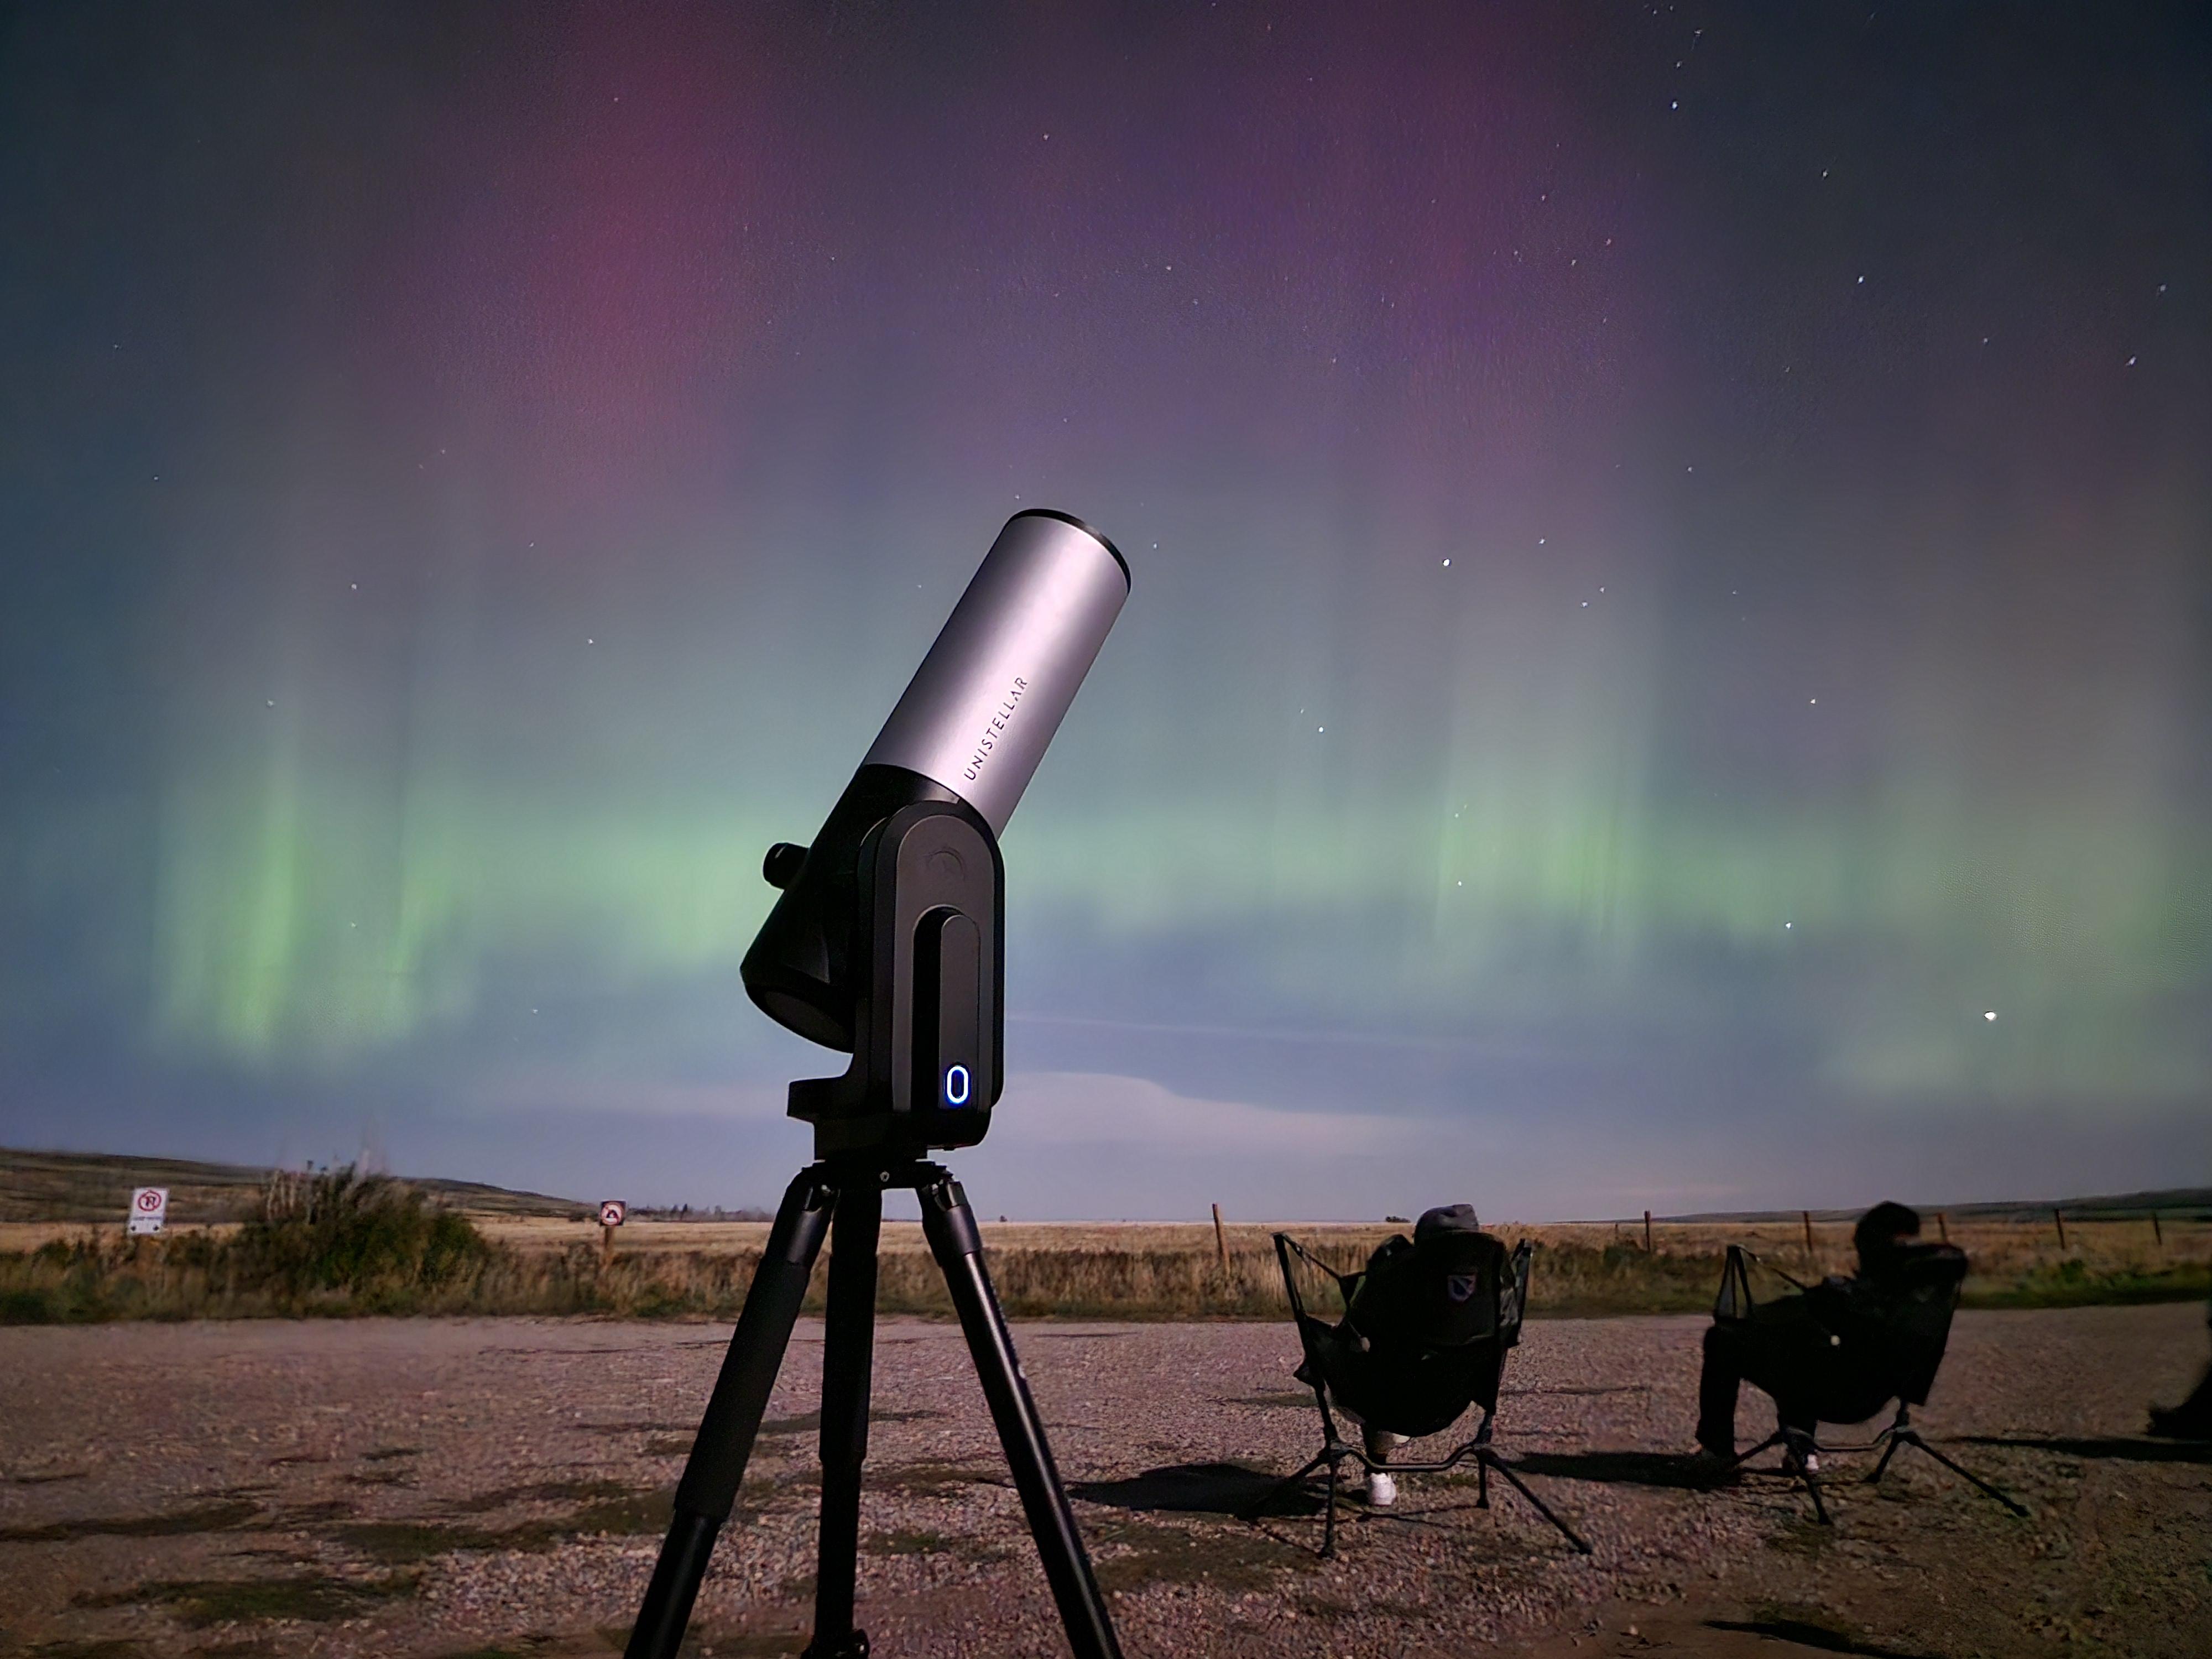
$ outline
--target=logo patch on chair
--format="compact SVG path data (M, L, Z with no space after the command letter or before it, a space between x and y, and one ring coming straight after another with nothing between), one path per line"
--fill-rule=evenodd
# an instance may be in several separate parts
M1464 1303L1474 1297L1478 1287L1479 1279L1477 1275L1450 1274L1446 1279L1447 1293L1454 1303Z

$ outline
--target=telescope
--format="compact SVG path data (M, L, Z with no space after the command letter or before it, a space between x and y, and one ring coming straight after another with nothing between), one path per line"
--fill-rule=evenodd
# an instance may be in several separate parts
M853 1055L844 1075L793 1082L789 1113L814 1127L816 1162L794 1177L780 1207L673 1500L673 1517L625 1651L626 1659L675 1659L719 1532L730 1516L816 1260L834 1224L825 1320L820 1439L821 1516L811 1659L866 1659L867 1635L854 1625L860 1495L866 1441L882 1193L914 1189L932 1253L943 1272L1073 1652L1079 1659L1121 1659L1116 1639L985 1264L978 1225L958 1182L924 1154L979 1143L1003 1089L1004 869L998 841L1131 589L1127 562L1103 533L1064 514L1033 509L1007 522L856 771L810 843L771 846L763 872L780 895L740 967L748 994L772 1018L803 1037Z
M782 892L741 965L747 992L769 1016L801 1036L855 1056L845 1077L793 1083L790 1114L815 1125L817 1157L874 1146L913 1151L971 1146L982 1139L1003 1084L1003 866L997 842L1130 591L1127 566L1111 543L1085 523L1059 513L1035 509L1013 517L1000 533L847 787L808 847L780 842L768 850L763 873Z

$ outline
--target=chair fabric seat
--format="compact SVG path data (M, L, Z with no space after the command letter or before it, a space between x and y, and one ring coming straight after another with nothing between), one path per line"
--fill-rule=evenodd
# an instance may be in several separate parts
M1743 1376L1784 1407L1827 1423L1865 1422L1893 1399L1911 1407L1924 1403L1940 1366L1966 1265L1963 1254L1946 1245L1926 1245L1899 1255L1880 1278L1832 1279L1754 1304L1748 1297L1747 1277L1732 1264L1716 1310L1716 1324L1731 1331Z
M1376 1250L1364 1273L1344 1278L1346 1316L1336 1326L1302 1313L1298 1322L1308 1359L1298 1373L1301 1381L1325 1385L1334 1402L1370 1427L1416 1438L1443 1431L1474 1404L1494 1413L1506 1352L1518 1340L1525 1261L1511 1256L1502 1240L1475 1227L1473 1212L1462 1205L1425 1213L1413 1241L1396 1235Z
M1333 1402L1368 1427L1417 1438L1446 1431L1475 1403L1487 1412L1495 1411L1505 1350L1494 1341L1449 1348L1381 1349L1362 1340L1357 1332L1314 1320L1305 1343L1310 1359L1297 1372L1298 1381L1325 1385Z

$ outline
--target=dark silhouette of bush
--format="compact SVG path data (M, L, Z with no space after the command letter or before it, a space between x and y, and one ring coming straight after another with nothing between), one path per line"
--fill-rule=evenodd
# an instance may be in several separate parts
M308 1176L272 1177L258 1216L246 1221L229 1246L237 1277L287 1307L337 1295L361 1310L399 1310L415 1305L427 1294L464 1287L492 1258L492 1248L467 1217L434 1206L419 1192L390 1177L361 1174L350 1165Z

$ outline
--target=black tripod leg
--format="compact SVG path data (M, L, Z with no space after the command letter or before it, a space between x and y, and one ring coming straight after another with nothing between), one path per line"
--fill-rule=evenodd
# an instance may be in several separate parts
M828 1279L820 1432L822 1480L814 1636L805 1659L863 1659L868 1650L866 1634L854 1630L860 1498L866 1449L872 1379L872 1334L882 1199L880 1187L862 1178L847 1181L838 1192Z
M1483 1468L1495 1467L1498 1474L1506 1480L1581 1553L1587 1555L1593 1553L1590 1545L1583 1539L1539 1498L1504 1460L1486 1448L1478 1455Z
M1910 1443L1968 1481L1979 1490L1998 1501L2021 1518L2028 1518L2029 1511L2008 1495L1931 1446L1916 1432L1910 1435Z
M918 1189L925 1233L947 1283L1075 1659L1120 1659L1119 1645L1049 1450L1040 1418L1018 1363L1009 1333L982 1259L980 1233L959 1184L941 1170Z
M674 1498L674 1516L625 1650L625 1659L674 1659L718 1533L732 1510L761 1420L827 1229L836 1196L819 1166L800 1172L786 1192Z

